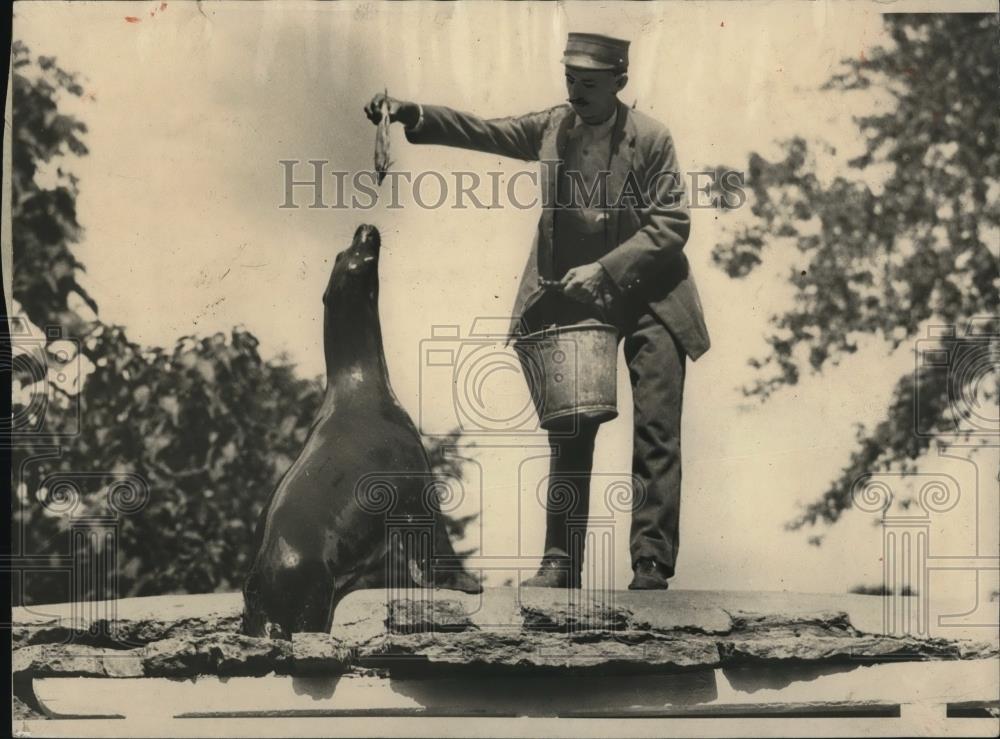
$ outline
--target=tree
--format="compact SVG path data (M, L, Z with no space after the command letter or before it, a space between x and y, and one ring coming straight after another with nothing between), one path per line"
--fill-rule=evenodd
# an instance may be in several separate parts
M172 348L144 347L129 340L124 328L100 321L97 304L76 280L83 267L72 251L82 234L75 208L79 182L67 168L70 157L86 155L85 124L58 111L61 95L84 96L80 81L47 57L34 58L22 43L13 44L14 88L12 215L15 268L13 296L21 313L10 318L35 326L31 333L17 332L15 354L6 360L13 366L13 552L50 563L49 571L25 575L14 595L15 604L108 597L96 581L74 590L56 567L92 546L104 554L111 545L100 536L70 539L71 528L100 526L100 517L115 517L115 594L125 596L237 589L250 567L253 529L269 494L302 447L324 393L321 378L302 379L285 356L266 361L259 356L257 339L242 327L207 337L181 336ZM463 464L447 450L458 442L458 433L430 445L429 452L436 473L461 477ZM36 177L41 163L55 167L55 185L43 188ZM472 517L448 520L449 534L460 536ZM60 373L77 379L75 383L58 380Z
M450 479L461 482L466 474L464 466L470 459L457 451L461 444L461 429L455 429L446 435L425 437L424 444L427 451L432 472L439 478ZM456 517L444 513L445 529L454 542L465 538L467 527L480 516L478 512ZM456 552L457 557L464 558L478 550L474 547ZM470 449L476 445L472 443L464 446L463 451Z
M767 356L750 361L757 377L743 392L764 400L782 387L796 384L804 370L819 373L857 350L860 336L877 336L892 349L918 338L929 324L953 326L954 336L943 340L936 355L918 355L918 367L898 380L886 418L873 429L858 428L857 447L839 477L788 526L794 530L820 521L835 522L851 502L851 486L864 474L894 468L909 470L937 436L965 439L996 431L1000 282L997 247L1000 218L1000 120L998 113L998 16L967 14L884 15L893 44L859 59L844 60L844 68L824 85L831 93L871 89L887 94L892 103L886 112L854 118L865 151L847 163L846 173L823 185L816 171L816 157L802 137L783 143L784 158L773 162L753 153L746 172L753 220L714 250L712 259L733 278L743 277L762 263L769 251L791 245L802 262L787 276L794 289L794 305L771 319Z
M206 338L182 337L171 351L141 347L129 341L121 327L97 325L84 338L84 352L97 359L77 398L81 423L78 433L63 442L59 455L40 456L35 444L17 445L14 458L18 461L20 506L15 513L15 547L19 536L25 537L21 550L35 555L64 553L67 529L82 518L115 514L111 498L121 481L136 480L126 514L117 517L118 588L122 596L235 589L249 566L252 528L269 491L291 462L303 441L323 393L320 383L295 378L292 366L285 361L263 362L257 352L257 340L243 329ZM26 592L33 600L65 599L64 587L50 577Z
M78 241L81 230L76 218L77 178L60 165L56 166L56 185L50 188L40 187L35 178L39 165L60 163L69 155L84 156L89 152L81 137L87 130L85 124L71 116L60 113L57 104L60 95L84 96L84 90L77 77L59 67L54 58L42 56L32 59L27 47L17 40L12 46L13 105L16 112L12 135L12 234L14 259L18 267L13 274L13 292L30 320L37 326L70 324L79 330L79 323L68 302L71 294L78 294L95 312L98 307L77 281L76 271L84 267L73 255L71 246Z

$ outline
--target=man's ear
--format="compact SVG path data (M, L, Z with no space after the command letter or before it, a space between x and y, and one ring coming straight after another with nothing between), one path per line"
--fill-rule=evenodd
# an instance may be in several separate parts
M616 86L616 90L620 91L625 88L628 82L628 76L627 72L622 72L617 75L615 82Z

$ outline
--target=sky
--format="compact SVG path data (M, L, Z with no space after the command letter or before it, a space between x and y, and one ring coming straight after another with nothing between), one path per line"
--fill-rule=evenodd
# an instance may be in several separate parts
M508 315L538 215L534 210L386 208L385 198L372 209L283 209L282 160L327 159L332 170L370 170L375 131L361 109L374 92L501 117L542 109L565 100L560 54L567 31L595 31L632 40L630 80L621 98L669 126L683 167L744 166L751 151L777 157L779 141L794 135L829 142L837 153L819 162L822 176L833 176L859 144L851 117L885 107L877 93L837 94L818 90L839 63L887 42L879 16L885 5L876 2L447 4L163 3L18 3L13 34L38 54L54 55L65 69L81 72L89 95L65 105L87 123L90 155L71 164L82 184L77 213L86 233L76 252L87 267L86 284L106 321L123 324L134 341L170 346L181 335L214 333L242 324L258 336L265 357L286 353L307 377L323 372L321 296L334 259L360 223L374 223L383 235L380 311L391 381L402 404L426 431L445 431L453 425L452 376L426 367L425 350L451 340L434 338L433 326L457 326L466 338L475 318ZM772 248L762 269L735 282L711 263L710 252L747 216L697 209L686 250L702 296L713 347L689 368L684 400L682 540L675 587L843 592L853 584L881 582L882 533L869 514L852 510L830 530L786 532L783 524L826 489L854 448L855 426L880 421L896 379L914 366L911 346L891 355L874 340L842 364L779 393L765 404L745 399L738 389L754 378L747 359L763 354L769 317L789 304L786 276L796 257ZM540 551L544 519L534 495L544 467L542 436L511 440L481 434L467 437L477 443L462 512L479 511L482 539L473 542L483 555L535 557ZM395 169L520 172L525 164L455 149L409 145L396 129L391 143ZM627 376L619 370L620 416L599 433L596 472L609 480L629 470L631 417ZM964 555L986 525L972 495L963 494L959 507L933 524L932 550ZM952 475L963 491L996 485L989 465L933 457L920 468L931 475ZM516 373L497 372L487 390L497 414L528 402ZM613 569L620 588L628 579L628 516L616 514ZM461 345L466 352L485 345L496 366L511 368L514 356L489 340ZM940 587L967 599L972 576L952 574ZM806 544L813 533L826 533L822 548ZM979 537L995 551L995 533Z

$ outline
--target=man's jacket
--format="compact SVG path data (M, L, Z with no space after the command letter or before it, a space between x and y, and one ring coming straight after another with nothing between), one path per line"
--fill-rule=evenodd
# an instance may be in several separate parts
M617 121L612 132L607 192L608 216L605 229L606 254L598 259L621 293L645 302L692 359L696 359L711 346L700 301L683 249L691 228L686 196L671 136L663 125L619 102ZM566 104L551 109L516 117L488 120L440 106L424 106L421 123L405 132L410 142L451 146L544 163L541 180L543 207L532 251L521 279L513 312L512 334L518 332L523 314L542 296L538 277L553 278L554 206L557 201L558 177L554 169L563 161L567 135L575 122L575 112Z

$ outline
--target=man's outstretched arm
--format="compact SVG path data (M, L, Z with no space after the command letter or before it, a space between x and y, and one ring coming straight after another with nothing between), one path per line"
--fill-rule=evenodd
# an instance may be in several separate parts
M374 96L364 110L371 122L378 123L381 119L381 108L384 101L388 103L390 120L404 123L407 138L411 143L443 145L474 150L529 161L538 161L542 135L550 114L545 111L510 118L487 119L441 106L421 106L415 103L388 98L381 93Z

